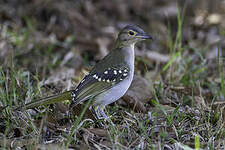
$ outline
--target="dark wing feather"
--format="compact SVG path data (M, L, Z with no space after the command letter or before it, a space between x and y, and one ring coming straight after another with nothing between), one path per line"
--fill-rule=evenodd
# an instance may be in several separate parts
M109 89L115 84L117 84L123 80L128 76L129 72L129 71L128 67L127 67L118 65L118 66L106 69L104 71L100 72L96 72L88 75L84 77L84 78L77 87L72 93L72 99L71 108L79 103L80 103L96 96Z

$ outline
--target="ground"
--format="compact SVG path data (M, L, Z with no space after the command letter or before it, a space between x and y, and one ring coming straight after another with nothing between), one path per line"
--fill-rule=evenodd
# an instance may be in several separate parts
M163 0L117 0L113 1L75 0L60 0L56 2L52 0L2 0L0 4L0 106L0 148L5 149L67 149L198 149L225 149L225 110L225 18L225 1L219 0L200 0L196 1L190 0L169 1ZM26 110L14 110L17 107L34 100L74 89L91 67L108 53L112 49L119 30L128 24L138 25L153 37L153 41L146 41L136 45L135 78L130 88L123 98L106 107L111 122L105 123L105 127L101 127L101 122L94 119L89 110L85 111L86 105L79 106L72 111L68 111L70 100Z

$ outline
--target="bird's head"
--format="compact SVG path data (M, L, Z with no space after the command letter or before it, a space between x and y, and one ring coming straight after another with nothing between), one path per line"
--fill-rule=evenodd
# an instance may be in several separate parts
M139 27L134 25L128 25L122 29L118 35L117 41L116 44L117 47L122 47L126 46L133 45L137 42L148 39L152 39L152 37L145 32Z

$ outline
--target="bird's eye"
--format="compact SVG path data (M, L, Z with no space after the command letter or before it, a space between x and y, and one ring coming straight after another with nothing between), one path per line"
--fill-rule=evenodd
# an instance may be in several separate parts
M128 34L132 36L135 34L133 31L129 31Z

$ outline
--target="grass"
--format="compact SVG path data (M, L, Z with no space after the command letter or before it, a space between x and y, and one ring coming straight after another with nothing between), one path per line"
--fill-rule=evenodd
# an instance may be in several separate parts
M217 57L218 63L217 61L218 65L218 70L219 76L221 81L220 82L221 93L225 98L225 72L224 67L225 63L224 65L224 60L225 58L221 58L221 54L222 55L220 52L220 49L221 51L222 52L221 48L220 47L219 45L218 47L218 52L216 53L218 53Z
M170 61L166 64L162 66L162 71L160 75L163 79L159 81L159 84L155 85L153 91L154 97L150 104L145 104L148 109L148 113L140 113L134 112L119 105L108 106L109 114L113 114L112 121L115 125L110 122L107 129L100 129L96 127L97 122L86 121L84 117L89 104L85 105L79 116L71 123L73 119L69 118L65 123L58 123L67 117L60 118L60 113L54 114L55 105L40 107L35 110L23 111L22 112L14 111L13 108L31 100L47 95L48 91L58 87L55 85L48 85L51 87L39 87L40 83L42 79L39 75L43 73L38 71L36 72L30 71L18 65L16 57L20 54L15 51L25 49L27 44L33 40L30 35L37 30L29 18L25 18L28 27L21 32L19 32L8 29L4 31L7 36L5 40L9 41L8 44L13 46L15 50L10 49L11 53L11 59L9 65L0 67L0 106L8 106L5 110L1 110L0 117L1 121L0 126L0 147L8 150L13 142L13 147L25 147L28 149L36 149L44 143L48 142L53 145L51 141L55 142L58 147L68 148L72 147L77 148L81 147L97 149L97 148L120 149L160 149L169 148L174 149L179 147L185 149L218 149L224 147L225 143L223 139L225 138L224 121L224 103L219 100L225 96L225 82L224 59L220 53L220 46L218 46L218 55L216 63L217 67L210 78L208 75L210 71L203 51L182 44L182 33L184 20L184 16L178 8L177 25L177 30L174 39L172 30L168 29L170 36L169 44L170 54ZM50 42L48 46L44 46L46 49L44 58L49 57L53 58L54 50L58 45ZM45 72L49 72L61 62L58 58L56 63L53 61L48 62ZM191 51L192 55L183 55L186 50ZM34 47L40 47L40 43L36 43L33 41ZM96 128L96 132L89 131ZM198 61L194 61L193 54L195 57ZM218 78L219 82L213 80ZM163 104L162 100L168 102ZM148 82L154 83L152 80ZM25 145L23 141L27 141Z
M65 143L66 147L67 148L68 148L70 143L71 143L73 139L72 138L77 130L78 129L80 129L78 127L85 113L90 106L92 98L90 100L89 99L87 103L86 103L84 108L79 116L75 121L70 133L68 137L67 138L68 141Z
M164 72L170 67L171 70L171 65L174 63L175 59L178 59L178 57L181 57L182 49L183 51L182 44L182 31L183 17L185 17L181 14L185 14L183 13L185 12L181 13L179 7L177 7L178 14L177 17L177 30L176 34L175 41L173 41L171 29L170 31L170 27L169 29L169 33L170 37L169 41L169 45L171 58L167 64L163 67L162 71Z

